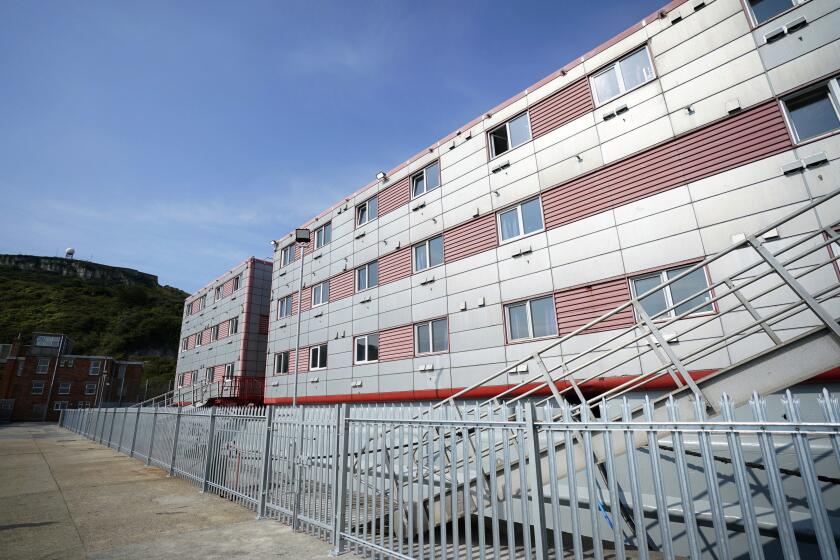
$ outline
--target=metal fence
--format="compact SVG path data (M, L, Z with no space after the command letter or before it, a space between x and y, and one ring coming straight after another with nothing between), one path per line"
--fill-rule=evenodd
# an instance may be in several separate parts
M657 417L652 400L614 400L594 409L527 402L420 407L411 405L279 407L82 409L63 411L60 425L257 511L258 515L278 519L332 542L336 552L350 550L366 555L397 558L530 558L589 557L794 558L810 557L836 558L840 527L840 403L826 390L819 394L754 396L746 406L736 409L727 396L718 405L719 414L709 419L705 403L696 400L688 412L676 401L666 399L667 417Z

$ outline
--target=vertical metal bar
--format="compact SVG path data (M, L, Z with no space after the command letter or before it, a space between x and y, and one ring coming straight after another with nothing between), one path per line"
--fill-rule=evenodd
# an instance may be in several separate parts
M647 432L649 452L658 520L662 537L662 547L663 555L667 558L674 558L671 533L669 514L666 501L661 466L661 458L658 441L657 432L651 427ZM649 395L645 395L644 412L646 421L653 422L653 407Z
M569 493L569 500L571 516L573 551L575 560L582 560L583 556L579 514L579 502L577 490L576 473L576 463L574 453L574 440L572 426L571 410L568 402L564 402L563 406L564 436L564 446L566 451L567 473L567 481Z
M138 406L134 426L132 438L131 447L129 454L130 458L134 456L138 427L140 422L140 418L142 407Z
M467 560L472 560L472 501L470 489L470 459L476 457L470 454L471 449L474 449L470 436L470 429L464 425L462 432L462 457L464 477L464 481L462 489L463 493L464 512L464 540ZM468 417L467 405L463 403L460 417L466 420ZM478 477L478 470L476 467L476 494L482 483L482 479ZM481 521L483 525L483 519Z
M681 497L685 530L688 541L690 554L693 559L700 560L701 556L698 540L698 531L694 507L694 497L691 490L688 467L685 457L685 451L682 433L676 425L671 433L672 437L676 470ZM669 418L672 422L679 422L679 416L672 396L670 396L666 404L668 410Z
M587 482L587 488L592 534L592 540L595 558L603 558L603 543L600 536L600 516L597 514L600 506L600 499L597 492L597 472L594 463L592 445L592 432L588 429L584 429L582 435L584 448L585 470ZM589 406L585 405L580 408L581 416L581 421L585 423L590 421L589 412Z
M545 410L544 415L546 424L545 426L547 457L548 457L548 472L552 513L552 529L554 549L555 556L562 554L563 549L562 542L562 535L560 518L559 491L557 477L557 445L555 441L555 433L553 425L553 414L551 403L548 401L545 405Z
M175 469L175 463L177 452L181 419L181 409L179 406L176 411L175 423L174 430L170 460L169 475L170 477L174 475Z
M292 477L292 483L294 490L293 496L292 521L292 530L296 532L299 528L299 516L301 504L302 482L302 470L303 440L305 421L305 407L301 406L299 409L299 416L297 429L295 430L297 437L293 440Z
M111 420L108 437L108 447L110 448L113 443L113 432L114 426L117 410L113 409L111 413Z
M764 554L761 545L759 531L742 452L740 437L734 430L729 430L726 435L732 461L733 471L741 507L744 526L748 542L750 553L753 558L763 560ZM727 422L734 422L734 413L732 403L728 395L724 393L721 400L723 418Z
M723 509L716 469L714 463L714 456L709 434L702 427L698 427L697 432L709 500L710 509L716 538L715 543L719 558L724 559L731 558L728 539L725 514ZM704 402L695 398L694 403L695 418L698 422L705 423L707 419Z
M516 406L516 417L517 425L514 436L516 444L517 456L517 469L519 477L520 493L520 506L523 528L528 528L522 531L523 548L523 552L526 558L530 558L532 549L531 534L531 522L529 513L528 496L528 474L526 464L525 433L525 421L523 404L520 400Z
M838 404L837 399L832 396L827 389L823 388L819 401L822 408L824 417L826 421L835 424L840 423L839 416L837 410ZM840 466L840 434L836 433L830 437L831 444L834 452L835 458Z
M206 492L209 486L209 481L211 469L211 464L213 452L213 447L216 417L216 407L214 406L210 409L208 433L204 471L202 483L202 492Z
M622 527L622 519L620 497L616 476L612 446L612 432L607 429L602 432L606 468L607 482L607 490L609 495L610 507L610 515L612 520L613 538L615 549L615 555L618 560L625 560L625 556L624 541ZM600 406L601 410L601 418L605 420L609 418L607 405L606 401L602 401Z
M649 536L647 532L644 515L644 506L641 495L640 483L636 460L636 446L632 430L623 430L627 460L629 481L633 504L634 523L636 527L636 544L640 558L649 558ZM622 397L622 418L625 423L629 423L632 419L629 402L626 397Z
M496 427L491 424L488 428L488 439L489 461L488 467L490 482L490 497L491 523L494 558L500 558L501 554L501 546L499 530L499 517L500 501L498 497L499 467L498 461L496 455ZM494 420L495 413L492 403L486 406L488 407L487 416L490 421Z
M786 560L799 560L799 553L796 541L796 535L791 520L788 501L784 489L782 480L779 471L774 442L772 436L762 429L758 436L764 464L768 479L771 501L776 519L782 551ZM754 390L750 403L755 420L763 425L767 420L765 402Z
M539 429L535 421L537 415L534 403L530 401L525 408L525 421L527 434L528 448L527 478L531 489L530 510L529 516L534 530L534 550L537 560L548 560L548 554L545 505L543 486L543 478L541 464L541 452L539 440ZM520 493L522 499L528 501L528 490L526 486ZM553 455L553 450L549 448L548 453ZM527 526L524 531L529 531Z
M152 419L152 424L150 434L150 439L149 446L146 459L146 465L150 465L152 458L152 452L154 444L156 424L157 420L158 411L158 407L159 406L155 405L153 414Z
M811 453L810 445L804 434L797 428L792 437L797 457L811 512L811 519L823 559L838 560L838 551L823 499L820 486ZM783 402L790 421L795 424L801 423L798 401L795 401L791 392L787 390Z
M273 424L274 407L270 405L265 408L265 415L264 436L262 444L262 459L259 480L259 488L257 510L257 519L262 518L266 516L266 505L270 476L272 450L271 449Z

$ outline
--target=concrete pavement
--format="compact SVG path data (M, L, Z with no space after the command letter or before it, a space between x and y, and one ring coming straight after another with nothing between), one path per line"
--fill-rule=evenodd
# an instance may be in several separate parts
M178 478L168 478L162 470L144 464L51 424L0 424L0 558L19 559L112 558L227 558L231 557L317 559L328 558L329 544L308 535L292 532L288 526L271 520L256 520L253 512L210 493L203 494L193 485Z

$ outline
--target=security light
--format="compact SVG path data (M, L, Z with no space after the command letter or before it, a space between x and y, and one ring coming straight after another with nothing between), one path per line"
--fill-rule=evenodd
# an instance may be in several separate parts
M383 171L381 171L377 173L376 178L381 181L385 179L386 177L386 173Z
M305 228L295 229L295 241L299 243L306 243L310 241L311 231Z

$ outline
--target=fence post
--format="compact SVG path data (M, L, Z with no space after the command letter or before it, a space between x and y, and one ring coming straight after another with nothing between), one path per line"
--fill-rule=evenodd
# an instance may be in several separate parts
M128 413L128 408L123 408L123 420L121 421L120 432L118 442L116 448L118 452L122 452L122 444L124 432L126 418Z
M300 509L300 503L303 484L302 485L303 469L302 461L300 454L303 449L303 441L305 425L305 407L299 406L300 413L299 426L297 437L293 442L292 465L292 477L294 493L293 500L292 528L293 532L298 531L298 520Z
M171 456L170 460L169 475L170 477L174 475L174 471L177 452L178 440L181 418L181 407L177 407L176 417L173 440Z
M114 427L115 419L117 415L117 410L116 408L112 410L111 417L111 421L109 430L108 441L108 447L110 448L113 443L113 431Z
M266 516L266 505L271 466L272 442L272 426L274 411L274 407L270 404L266 409L266 417L265 432L263 446L263 458L261 468L259 495L259 500L257 510L257 520Z
M344 553L344 543L341 534L346 524L346 492L349 449L349 404L338 405L336 427L337 433L336 446L333 456L333 497L334 511L332 540L333 548L331 555L336 556Z
M155 436L156 422L157 415L159 406L155 405L153 413L152 423L150 435L150 441L148 450L146 458L146 465L150 465L151 463L153 449Z
M63 425L64 409L61 409L60 412L59 416L58 425L60 427L64 427Z
M133 458L136 443L136 439L141 416L142 406L138 406L137 410L137 414L135 420L130 451L129 456Z
M211 464L211 453L213 445L213 441L215 425L215 407L211 407L209 425L208 441L206 451L204 475L202 483L202 492L206 492L208 488Z
M102 414L102 410L100 406L97 410L96 422L95 423L93 435L93 441L97 441L98 437L98 443L102 443L101 433L99 427L100 422ZM99 432L99 434L96 433Z
M534 541L536 557L539 560L548 560L546 522L544 496L540 452L539 435L538 428L535 423L536 415L536 410L534 402L528 402L525 408L526 433L528 445L527 451L529 456L527 463L527 474L533 494L530 501L531 510L530 515L531 521L534 525ZM521 499L527 499L524 495ZM523 489L526 493L528 489Z

